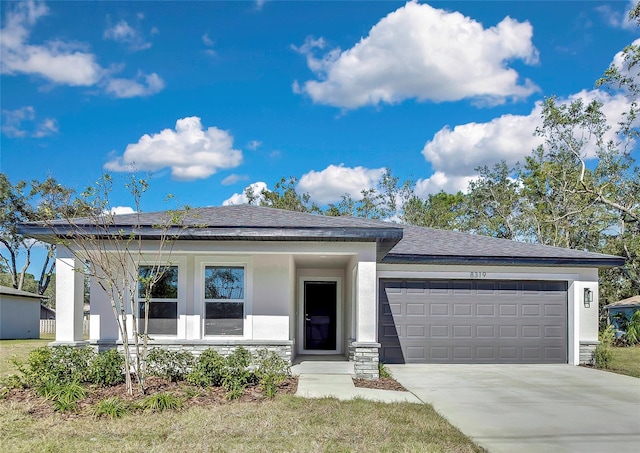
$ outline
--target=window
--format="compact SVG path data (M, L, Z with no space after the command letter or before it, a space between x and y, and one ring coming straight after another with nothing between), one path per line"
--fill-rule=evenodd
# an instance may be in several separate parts
M145 286L144 282L151 278L161 275L153 285L149 299L149 312L148 316L149 320L147 333L159 335L177 335L178 289L178 266L169 266L165 268L155 266L140 266L138 270L139 279L138 286L139 314L139 332L144 332L145 312L146 304Z
M205 335L227 335L242 336L243 332L245 292L245 267L217 266L205 266L204 285L205 313Z

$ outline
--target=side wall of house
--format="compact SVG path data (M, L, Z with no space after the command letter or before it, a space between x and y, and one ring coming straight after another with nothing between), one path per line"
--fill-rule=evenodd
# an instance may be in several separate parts
M40 337L40 300L36 299L2 295L0 298L0 339L35 339Z

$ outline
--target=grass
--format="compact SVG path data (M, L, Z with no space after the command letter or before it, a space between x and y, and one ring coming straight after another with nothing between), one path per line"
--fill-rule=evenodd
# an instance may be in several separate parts
M43 404L38 402L18 404L0 398L0 451L23 452L45 451L58 452L132 452L147 451L160 452L191 451L224 452L274 452L285 451L308 452L373 452L388 451L419 452L480 452L484 451L427 405L404 403L387 404L361 400L342 402L330 398L313 400L283 395L261 402L239 402L203 406L184 404L185 409L151 413L147 412L100 419L91 416L71 417L56 413L51 415L34 417L28 404ZM0 340L0 358L3 376L15 372L5 361L15 355L24 360L31 350L50 342L52 338L36 340ZM106 411L108 416L115 408L93 408L92 413Z
M632 347L611 347L612 355L612 360L607 370L621 374L632 376L640 379L640 345L636 345Z
M343 402L333 399L312 400L288 396L279 396L274 399L258 403L233 403L214 406L192 407L185 410L139 415L128 415L117 419L67 418L57 415L35 419L28 412L28 408L19 408L0 401L0 451L22 452L47 451L83 452L87 451L116 452L152 451L156 452L199 451L269 452L280 451L313 452L370 452L390 451L427 452L479 452L484 451L436 413L430 406L404 403L388 404L359 400Z
M15 374L17 371L13 365L9 361L15 354L20 360L25 360L33 349L46 345L55 340L55 334L43 334L40 339L18 340L0 340L0 378Z

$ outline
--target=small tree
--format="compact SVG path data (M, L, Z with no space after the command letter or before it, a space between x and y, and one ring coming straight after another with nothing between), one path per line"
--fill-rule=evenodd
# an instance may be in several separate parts
M39 274L35 276L37 286L29 284L29 289L43 296L48 288L55 270L55 244L47 244L27 238L20 234L17 229L18 224L23 222L52 220L59 219L72 210L82 216L88 207L80 205L77 201L72 201L73 190L63 186L54 178L49 177L42 182L34 180L29 183L25 181L11 182L5 173L0 173L0 272L7 273L10 278L10 286L20 290L27 289L25 285L29 277L27 272L31 263L31 253L34 246L44 246L47 253Z
M80 197L83 205L91 206L91 214L81 218L75 217L71 211L67 212L64 221L48 222L49 227L58 234L58 243L68 248L77 260L86 265L75 270L86 274L108 295L123 344L126 370L134 370L139 393L144 393L145 387L147 347L149 338L148 332L150 308L154 286L160 283L171 265L170 259L175 241L184 230L184 219L190 209L168 211L153 225L143 224L140 209L141 197L148 188L148 181L131 176L126 185L133 198L135 213L128 215L127 222L132 228L125 230L119 225L117 216L109 211L109 196L114 182L109 174L105 174L95 185L87 189ZM141 231L150 227L153 231L154 246L151 252L144 246ZM128 393L132 394L134 387L130 372L126 372L126 386ZM144 318L140 321L137 306L138 299L144 300ZM132 320L131 324L127 323L128 311ZM144 272L139 271L140 264L144 264Z

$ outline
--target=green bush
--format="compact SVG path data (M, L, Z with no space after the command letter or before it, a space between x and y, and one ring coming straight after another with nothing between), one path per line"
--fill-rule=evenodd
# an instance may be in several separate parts
M126 401L118 397L112 397L100 401L93 406L92 411L93 416L97 418L102 416L106 416L113 419L115 418L119 418L130 413L130 407Z
M202 387L221 386L225 367L227 362L226 359L214 350L209 348L202 353L198 358L192 371L187 375L186 379L190 384Z
M604 369L608 368L613 357L613 354L611 350L610 346L604 344L600 344L596 346L594 353L594 364L596 368Z
M177 382L185 379L185 378L194 367L195 361L194 355L187 351L173 351L157 348L155 348L148 352L146 365L148 375L165 378L173 382Z
M629 320L626 325L625 334L626 339L629 344L632 345L640 343L640 310L636 310Z
M174 394L167 392L162 392L153 394L146 397L140 402L140 408L154 412L162 412L166 410L171 410L181 408L182 402L180 398Z
M270 353L267 349L263 349L256 352L255 363L255 375L262 389L267 397L273 397L277 392L278 388L290 374L290 363L280 357L272 351Z
M383 363L379 362L378 364L379 376L381 378L392 378L392 376L391 372L387 369Z
M51 381L59 384L75 382L90 382L90 363L95 353L91 348L85 347L59 346L51 347L44 346L33 350L29 355L26 363L14 360L14 364L22 375L23 385L30 387L37 387L45 381Z
M94 356L89 365L89 381L94 384L104 387L116 385L125 382L125 358L115 349L109 349Z
M75 412L77 409L77 402L86 396L86 391L82 385L77 382L68 382L62 383L51 380L44 380L36 388L36 393L43 398L53 401L54 410L63 412L68 411Z
M251 355L248 350L241 346L234 350L234 352L227 357L222 379L222 385L227 391L227 398L232 399L238 399L243 393L248 384L252 382L255 378L254 373L250 370L251 360Z

